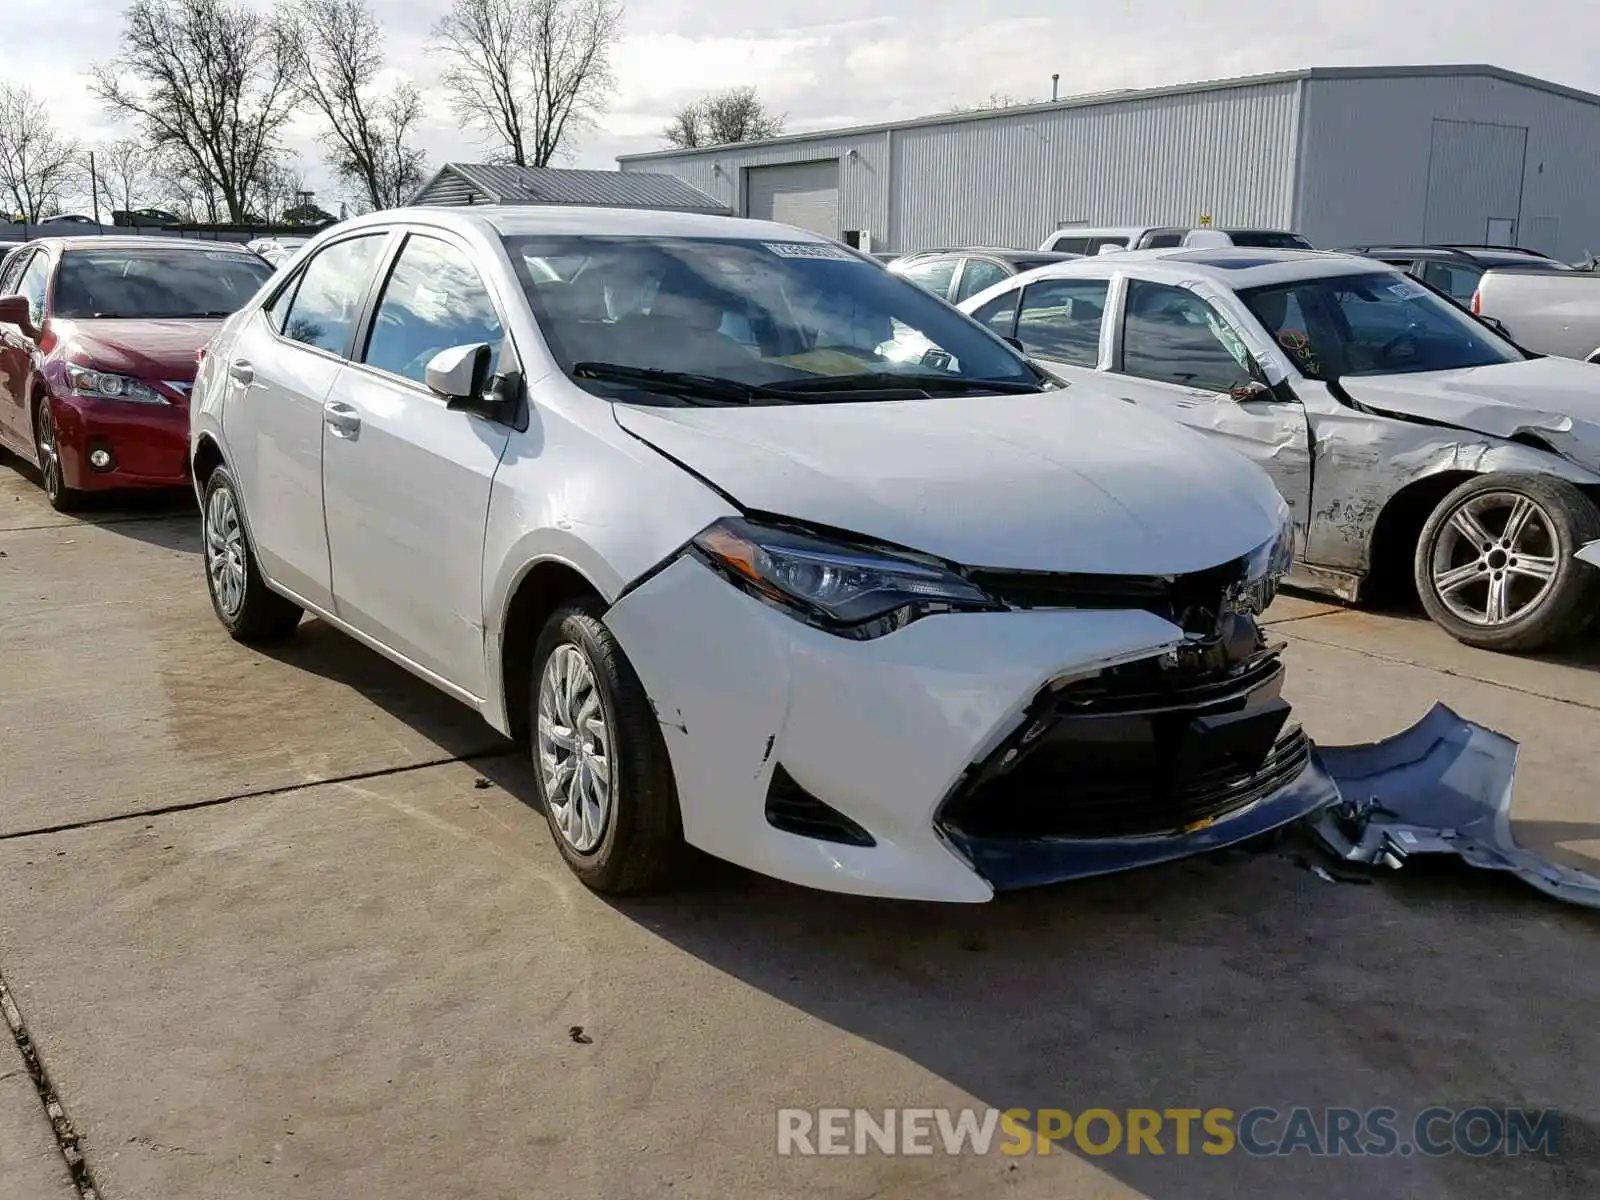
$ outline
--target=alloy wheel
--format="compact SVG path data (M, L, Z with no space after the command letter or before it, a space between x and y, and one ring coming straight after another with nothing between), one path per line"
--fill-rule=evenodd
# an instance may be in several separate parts
M1540 604L1551 590L1557 576L1559 544L1551 516L1539 503L1515 491L1488 491L1471 496L1451 513L1437 535L1430 565L1432 583L1439 599L1452 614L1473 625L1490 627L1508 624Z
M47 398L39 403L36 424L36 438L40 470L46 494L53 499L59 496L62 486L62 474L51 405Z
M237 616L243 604L247 579L243 532L235 502L229 487L219 486L213 490L206 507L204 522L205 558L212 591L224 615L230 619Z
M569 642L555 646L543 666L538 694L537 750L545 797L558 832L571 849L583 855L591 852L603 841L612 813L613 776L611 750L614 740L601 698L595 673L583 649Z

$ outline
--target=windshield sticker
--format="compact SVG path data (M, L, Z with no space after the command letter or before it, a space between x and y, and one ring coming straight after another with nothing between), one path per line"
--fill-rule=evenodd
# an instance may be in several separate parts
M771 252L780 257L794 259L834 260L854 261L854 256L845 249L825 243L769 243L761 243Z
M1427 289L1414 281L1408 280L1402 280L1388 285L1388 290L1394 295L1403 300L1415 299L1427 295Z

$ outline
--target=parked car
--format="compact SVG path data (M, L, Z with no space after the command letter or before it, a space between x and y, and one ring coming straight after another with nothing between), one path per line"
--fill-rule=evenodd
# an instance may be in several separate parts
M1374 582L1409 571L1430 617L1465 644L1524 652L1557 644L1583 631L1600 607L1600 572L1573 556L1600 535L1600 394L1592 367L1555 358L1532 358L1430 289L1380 262L1341 254L1267 250L1217 249L1132 252L1036 270L972 298L960 306L999 335L1016 337L1027 351L1063 379L1107 381L1129 403L1170 416L1248 455L1270 472L1296 516L1299 582L1359 600Z
M74 224L83 225L96 223L91 217L80 214L60 214L43 218L38 224Z
M219 621L245 642L281 640L311 611L477 710L496 730L529 737L538 794L558 848L579 879L602 891L635 891L668 878L687 844L768 874L826 890L975 902L1002 888L1136 866L1234 842L1326 804L1335 793L1279 696L1283 668L1254 622L1287 564L1287 508L1264 474L1224 447L1084 386L1069 394L1012 348L914 285L821 237L779 225L730 218L620 210L477 206L375 212L323 233L219 334L201 366L192 413L193 476L202 504L206 579ZM936 345L943 366L892 362L880 353L902 325Z
M1017 273L1056 262L1067 261L1080 256L1036 251L996 248L968 248L917 252L897 257L888 268L951 303L956 303Z
M1137 226L1092 228L1074 226L1058 229L1041 243L1039 250L1095 256L1109 249L1151 249L1183 246L1193 234L1223 235L1231 245L1262 248L1312 249L1312 244L1299 234L1275 230Z
M112 213L114 226L131 227L159 227L183 224L183 218L169 211L151 208L135 210L117 210Z
M1364 255L1390 264L1421 280L1464 306L1469 306L1478 281L1486 270L1499 267L1544 267L1568 269L1565 265L1535 251L1513 247L1481 246L1396 245L1347 247L1343 252Z
M1471 311L1502 325L1516 342L1533 352L1600 363L1600 273L1575 270L1553 263L1547 266L1494 267L1480 277L1470 301Z
M303 236L274 236L254 239L246 244L247 248L258 254L275 267L280 266L292 256L311 239Z
M187 486L187 404L199 349L272 273L259 256L209 243L151 237L42 238L7 256L0 278L0 442L37 466L48 498L56 509L71 509L86 491Z

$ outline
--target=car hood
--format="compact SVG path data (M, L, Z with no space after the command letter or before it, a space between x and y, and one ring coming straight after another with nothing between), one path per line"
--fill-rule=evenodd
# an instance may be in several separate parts
M66 356L87 367L150 381L193 382L197 366L196 354L222 326L221 319L92 319L55 321L52 326Z
M1357 401L1387 414L1435 423L1502 438L1531 435L1548 443L1552 449L1592 469L1600 469L1600 366L1562 358L1550 357L1467 369L1396 375L1345 377L1339 384Z
M1035 395L693 409L613 405L620 426L710 482L747 510L800 520L896 544L974 567L1044 571L1143 574L1181 573L1217 565L1258 547L1278 532L1285 506L1267 476L1244 458L1186 428L1077 386Z

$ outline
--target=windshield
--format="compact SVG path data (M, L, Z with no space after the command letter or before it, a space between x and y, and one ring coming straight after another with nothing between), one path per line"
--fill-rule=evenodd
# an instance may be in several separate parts
M576 382L599 395L616 396L618 371L595 372L594 364L631 371L670 372L770 389L797 388L811 402L849 392L852 379L881 390L900 381L928 383L937 394L983 390L979 384L994 383L997 391L1037 391L1049 382L1006 343L918 287L847 250L828 243L713 239L551 236L506 238L506 245L551 351L569 377L583 363ZM774 402L777 393L745 389L739 402ZM633 392L650 389L633 377Z
M1238 295L1306 378L1326 380L1349 376L1415 373L1476 367L1522 360L1524 356L1461 309L1415 281L1395 271L1310 279L1281 285L1241 290Z
M1239 247L1273 249L1295 249L1310 250L1315 248L1306 238L1297 234L1281 232L1263 231L1232 231L1229 236L1234 246Z
M64 318L129 318L224 317L238 310L272 274L272 267L251 251L235 250L86 249L64 253L54 293L54 315Z

